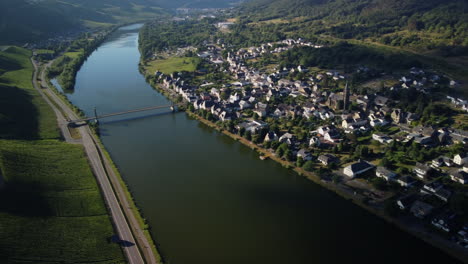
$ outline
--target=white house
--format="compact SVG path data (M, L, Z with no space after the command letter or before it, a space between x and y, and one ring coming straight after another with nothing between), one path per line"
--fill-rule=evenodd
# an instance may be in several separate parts
M360 161L355 163L354 163L344 168L343 173L347 176L351 178L353 178L360 174L361 174L374 168L374 165L371 164L365 161Z
M415 181L412 177L408 176L403 176L397 179L397 183L401 185L399 186L405 187L409 187L413 185L415 182L416 184L416 179Z
M386 144L390 143L394 140L392 138L386 135L380 134L375 133L375 134L372 135L372 139L373 139L381 143Z
M458 182L462 184L467 184L468 182L468 173L463 170L455 170L450 173L450 176L453 181Z
M460 153L462 154L458 154L454 156L453 161L455 164L459 165L463 165L468 162L468 155L465 153Z
M397 174L392 171L391 171L384 167L378 166L376 172L376 176L385 179L387 181L394 180L396 178Z

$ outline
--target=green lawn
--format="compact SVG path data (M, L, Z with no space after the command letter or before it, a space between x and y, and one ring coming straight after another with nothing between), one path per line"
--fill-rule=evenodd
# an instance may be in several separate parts
M196 70L198 65L202 59L194 57L172 57L166 59L156 60L148 62L148 67L147 65L146 70L152 73L156 72L158 70L166 74L170 74L174 72L187 71L192 72Z
M16 47L11 47L0 53L0 138L29 139L44 139L59 138L59 133L56 121L56 117L52 110L33 87L31 82L33 73L33 67L30 61L31 51Z
M34 51L38 54L53 54L54 52L53 50L43 49L39 49Z
M74 51L72 52L68 52L64 53L64 55L70 57L72 59L74 59L78 57L78 56L83 54L83 52L81 51Z
M119 245L108 243L107 238L113 235L113 229L94 177L90 169L85 155L81 147L53 140L30 141L0 140L0 165L6 185L5 189L0 192L0 243L0 263L39 263L82 263L86 262L101 263L124 263L124 258Z

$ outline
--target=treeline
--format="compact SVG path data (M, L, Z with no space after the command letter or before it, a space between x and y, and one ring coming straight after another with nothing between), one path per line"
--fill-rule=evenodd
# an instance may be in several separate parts
M99 35L90 40L88 34L83 34L82 37L77 40L73 41L69 48L65 51L70 52L78 52L77 56L71 57L66 55L66 54L57 59L51 66L48 71L48 75L50 78L58 76L59 83L64 90L70 90L74 89L76 79L76 75L78 71L82 65L91 53L102 44L108 34L112 33L115 29L115 28L103 34L99 34Z
M177 47L192 46L198 47L203 45L204 41L210 40L211 36L215 34L217 30L214 25L215 21L212 19L204 19L199 21L177 21L163 22L157 21L147 24L140 30L139 45L142 56L146 59L152 56L154 53L158 53L177 48Z

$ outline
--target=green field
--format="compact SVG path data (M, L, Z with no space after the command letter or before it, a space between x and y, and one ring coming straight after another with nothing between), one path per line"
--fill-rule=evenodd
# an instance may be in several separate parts
M56 117L52 110L33 87L31 82L33 73L33 67L30 61L31 51L24 49L15 47L11 47L0 53L0 138L27 139L48 139L60 137L56 122Z
M39 49L34 51L38 54L53 54L54 52L53 50L43 49Z
M196 70L198 65L201 60L195 57L170 57L170 58L158 60L150 61L146 67L145 67L148 72L153 73L159 70L165 74L170 74L174 72L187 71L192 72Z
M74 59L78 57L78 56L83 54L83 52L81 51L74 51L72 52L68 52L64 53L64 55L70 57L72 59Z
M113 229L94 177L90 169L85 155L80 146L64 143L54 140L28 141L0 140L0 167L7 186L0 193L0 231L0 263L83 263L87 262L100 263L124 263L124 258L119 245L108 243L107 238L113 235Z

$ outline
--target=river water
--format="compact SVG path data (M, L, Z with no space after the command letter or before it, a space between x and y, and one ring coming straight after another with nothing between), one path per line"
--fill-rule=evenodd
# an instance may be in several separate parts
M411 260L420 263L455 263L440 251L403 232L347 201L271 161L261 161L254 151L187 117L185 113L168 113L166 109L147 113L141 113L101 120L102 140L121 172L152 229L152 233L167 263L176 264L217 264L246 263L250 264L363 263L406 263ZM134 25L119 29L90 56L79 72L74 92L67 95L72 102L92 117L95 106L99 114L109 113L148 106L168 104L168 100L149 86L138 70L139 52L137 47L138 29L141 25Z

